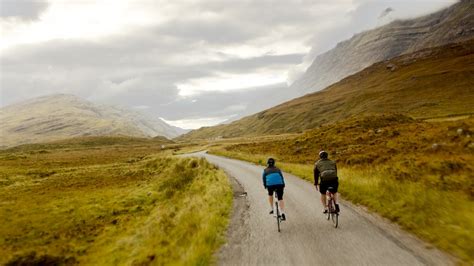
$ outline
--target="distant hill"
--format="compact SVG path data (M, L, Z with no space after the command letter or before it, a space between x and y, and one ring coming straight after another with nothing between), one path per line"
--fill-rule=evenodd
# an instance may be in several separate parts
M16 146L6 149L0 150L0 153L19 152L29 152L36 151L40 153L46 153L44 152L60 149L96 149L108 146L137 148L137 146L145 146L149 147L156 146L166 146L174 143L173 141L161 136L159 136L152 138L141 138L125 136L84 136L80 137L76 137L48 142L25 144Z
M401 113L416 118L427 118L469 114L474 114L474 39L461 43L451 44L436 48L430 48L382 62L377 63L353 75L346 78L322 91L306 95L234 122L229 124L199 129L184 135L178 139L205 139L221 137L234 137L299 132L347 118L354 115L390 113Z
M348 40L341 42L334 48L316 57L312 64L303 76L292 84L288 91L293 95L300 95L321 90L330 85L375 63L405 54L432 47L436 47L455 42L465 41L474 37L474 0L463 0L458 3L438 12L415 19L395 21L384 26L357 34Z
M169 125L157 118L150 118L141 113L116 107L95 104L77 96L65 94L55 94L36 98L20 103L11 105L0 109L0 120L2 125L0 143L3 147L29 143L44 142L82 136L115 136L120 135L138 137L148 137L163 136L169 138L176 137L186 131Z

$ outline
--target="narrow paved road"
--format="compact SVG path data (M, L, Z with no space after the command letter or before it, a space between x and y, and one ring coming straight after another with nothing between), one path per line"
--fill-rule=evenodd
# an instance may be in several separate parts
M359 208L343 202L341 206L340 227L335 230L330 222L324 219L315 189L311 184L288 173L284 173L286 184L285 194L287 221L283 222L281 234L277 232L275 219L268 214L269 208L266 193L261 182L263 167L244 162L211 155L201 152L192 155L204 157L219 167L236 180L234 187L235 198L234 205L234 212L228 234L228 242L221 250L219 254L219 264L224 265L348 265L448 265L453 264L452 259L435 249L427 249L424 244L381 219L376 219ZM240 196L245 191L247 196Z

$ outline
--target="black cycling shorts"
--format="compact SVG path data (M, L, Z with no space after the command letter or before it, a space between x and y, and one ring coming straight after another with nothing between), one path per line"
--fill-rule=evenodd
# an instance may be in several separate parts
M273 196L274 191L276 192L278 200L282 200L283 199L284 189L284 185L272 185L267 187L268 193L269 196Z
M330 192L335 193L338 191L338 186L339 184L337 180L333 181L323 182L321 182L319 188L319 190L321 194L325 194L329 187L333 187L332 188L330 191Z

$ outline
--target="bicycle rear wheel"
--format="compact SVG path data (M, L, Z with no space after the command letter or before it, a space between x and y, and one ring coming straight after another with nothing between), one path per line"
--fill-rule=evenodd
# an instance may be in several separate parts
M328 206L326 216L327 220L330 220L331 209L332 203L332 198L329 198L328 201Z
M336 211L334 200L331 200L330 205L331 203L329 210L330 208L330 212L329 212L331 216L331 219L335 228L337 228L338 224L338 213Z
M275 202L276 208L276 216L277 222L278 232L280 232L280 214L279 209L278 202L279 201Z

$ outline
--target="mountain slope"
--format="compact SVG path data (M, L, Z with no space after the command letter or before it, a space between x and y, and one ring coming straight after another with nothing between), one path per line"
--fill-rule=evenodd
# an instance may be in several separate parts
M219 137L233 137L298 132L343 119L354 115L398 112L417 118L425 118L474 113L474 39L462 43L445 45L441 47L426 49L413 53L375 64L354 75L348 77L322 91L310 94L287 102L259 113L244 118L227 125L222 125L193 131L179 138L184 139L205 139Z
M463 0L453 6L429 15L414 19L393 22L384 26L354 35L351 39L341 42L333 49L318 56L302 77L292 84L289 91L296 92L300 95L310 92L318 91L334 83L375 63L401 55L427 48L440 46L450 43L468 40L474 37L474 0Z
M181 129L173 127L158 119L151 119L137 112L109 106L97 105L73 95L58 94L31 99L24 102L4 107L0 111L0 119L2 127L0 146L9 146L27 143L48 141L80 136L128 135L126 136L145 137L163 136L171 138L183 133Z

